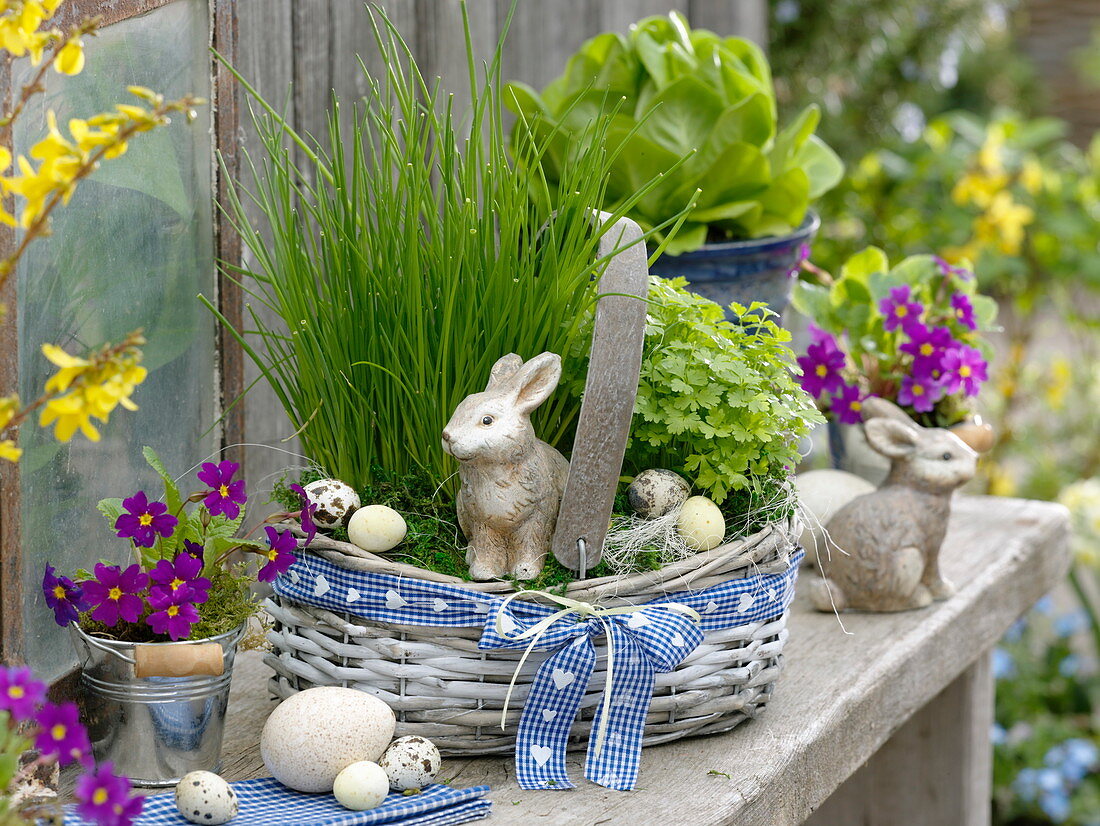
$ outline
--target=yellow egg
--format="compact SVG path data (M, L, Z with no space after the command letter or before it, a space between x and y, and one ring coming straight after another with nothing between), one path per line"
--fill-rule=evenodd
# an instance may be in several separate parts
M707 497L693 496L686 500L681 509L677 525L679 533L689 547L698 551L710 550L720 544L725 536L726 528L724 517L717 505Z

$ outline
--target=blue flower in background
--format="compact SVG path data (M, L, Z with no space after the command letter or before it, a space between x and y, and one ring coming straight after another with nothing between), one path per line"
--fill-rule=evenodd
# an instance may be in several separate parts
M1016 642L1021 639L1027 627L1027 621L1026 617L1022 617L1012 624L1004 636L1005 641L1010 642Z
M1037 601L1033 607L1033 610L1041 614L1048 615L1052 613L1053 609L1053 598L1048 594Z
M1005 728L998 723L994 723L991 727L990 736L991 743L995 746L1004 744L1007 740L1007 732Z
M1047 767L1057 770L1071 788L1079 784L1100 761L1100 751L1095 744L1085 738L1072 738L1049 749L1043 760Z
M1016 666L1012 656L1007 650L998 647L993 650L992 657L992 668L994 676L997 680L1010 678L1016 674Z
M774 16L776 21L780 23L788 23L792 22L798 18L800 14L800 4L795 0L781 0L774 8Z
M1071 812L1071 803L1068 794L1063 788L1056 791L1045 792L1039 796L1039 806L1048 817L1056 823L1061 823L1067 820Z
M1080 657L1075 654L1070 654L1062 660L1059 666L1059 673L1063 676L1069 678L1077 674L1080 669Z
M1076 611L1070 613L1064 614L1056 618L1053 623L1053 631L1061 638L1066 638L1071 637L1085 630L1089 627L1089 620L1086 614L1082 611Z

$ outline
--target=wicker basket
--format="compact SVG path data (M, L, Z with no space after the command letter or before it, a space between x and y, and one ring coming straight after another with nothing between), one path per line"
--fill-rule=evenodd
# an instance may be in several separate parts
M383 699L397 714L397 735L428 736L445 755L502 754L515 748L517 726L534 674L552 652L534 651L520 670L502 732L501 723L508 687L522 655L518 650L478 650L483 628L400 625L369 620L286 597L285 591L265 604L275 622L269 636L274 650L264 658L275 671L269 686L278 699L317 685L359 688ZM783 520L751 535L650 572L574 581L564 596L604 608L636 606L674 594L693 593L734 581L767 593L778 605L762 620L706 631L700 644L673 670L657 674L641 743L645 745L728 730L761 712L770 697L781 666L788 604L801 554L793 541L798 525ZM596 564L606 531L635 397L645 317L644 305L628 297L644 295L647 285L644 247L639 245L613 258L603 276L606 294L599 303L587 384L570 470L554 540L554 555L566 566L582 571ZM513 591L508 582L467 582L405 564L320 535L308 547L304 562L314 555L345 570L453 586L500 599ZM584 748L604 691L606 643L595 639L596 666L569 734L569 748ZM624 221L618 238L641 235L636 226ZM783 596L778 601L772 584L782 584Z

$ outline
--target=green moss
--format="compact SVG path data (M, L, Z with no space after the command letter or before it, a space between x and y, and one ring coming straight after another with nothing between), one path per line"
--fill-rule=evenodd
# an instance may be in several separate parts
M438 483L423 470L414 470L402 475L388 473L382 468L374 467L371 471L372 484L358 490L362 504L382 504L397 510L406 520L408 531L405 541L388 555L392 559L424 569L470 581L469 569L465 559L466 540L459 526L454 505L440 497ZM778 510L764 508L762 502L781 501L786 477L777 477L762 480L759 490L745 489L732 492L721 506L729 527L745 534L755 532L771 521L793 512L793 502ZM575 573L549 555L539 576L530 581L512 581L516 589L535 589L560 594L577 578ZM641 549L633 562L625 574L659 569L663 563L657 550ZM273 497L288 510L296 509L297 495L288 489L290 482L285 478L275 484ZM616 494L612 514L620 516L631 513L624 487ZM615 574L606 563L602 561L589 571L587 579ZM327 533L333 538L347 542L346 529L339 527ZM314 472L310 479L301 481L303 485L324 474Z

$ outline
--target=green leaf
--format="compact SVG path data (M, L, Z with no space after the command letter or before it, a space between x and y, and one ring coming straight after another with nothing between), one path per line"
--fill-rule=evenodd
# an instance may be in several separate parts
M791 231L802 222L809 204L809 180L803 169L793 168L783 173L774 179L771 185L760 197L764 212L760 224L753 231L758 235L778 235ZM766 223L770 217L775 223Z
M976 321L980 330L988 330L994 328L998 312L998 304L993 298L983 295L972 295L970 300L973 307Z
M125 509L121 498L106 498L101 500L97 504L97 510L104 515L112 529L116 522Z
M795 163L805 171L810 182L809 195L811 199L816 199L835 187L843 177L844 165L834 151L815 135L811 135L799 153Z
M724 102L712 89L695 77L684 77L667 86L654 96L650 103L639 131L641 135L679 157L694 151L701 145L724 111Z
M791 306L798 312L820 326L831 328L829 321L832 314L832 308L829 288L822 285L814 284L800 279L795 282L792 292Z
M820 119L820 111L816 104L811 104L803 109L787 126L776 135L776 139L768 154L773 171L778 174L786 170L795 160L805 143L813 133Z
M841 267L841 277L857 279L866 283L872 272L889 272L889 262L885 253L878 247L870 246L850 257Z
M180 518L183 510L182 498L178 488L162 461L152 447L146 445L143 449L143 455L150 466L161 478L164 484L164 496L168 514ZM142 556L144 560L154 562L158 559L172 559L181 544L181 538L178 531L167 537L159 537L153 549L142 549Z

